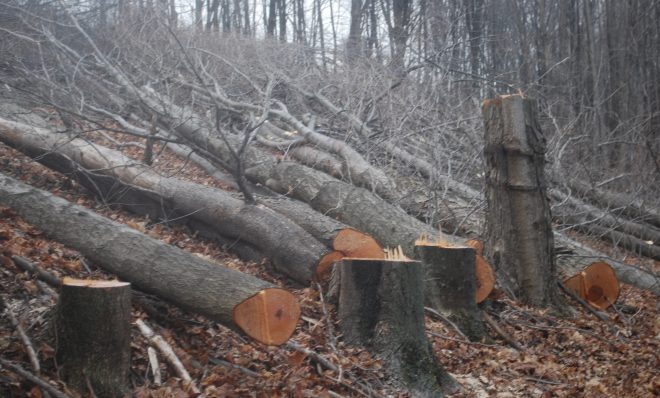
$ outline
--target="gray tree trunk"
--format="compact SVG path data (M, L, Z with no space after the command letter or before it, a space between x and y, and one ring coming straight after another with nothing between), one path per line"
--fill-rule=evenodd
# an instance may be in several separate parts
M421 263L414 261L361 260L344 260L336 266L339 267L339 282L338 315L342 332L347 343L365 346L371 353L385 361L397 380L411 390L412 396L419 397L435 397L454 389L453 381L435 358L425 334L424 319L424 301L421 287L423 280Z
M483 115L485 122L486 195L488 203L486 218L487 229L485 247L486 253L498 276L499 284L509 293L528 304L546 307L554 302L556 289L556 276L554 254L554 242L546 182L543 172L545 148L545 140L536 119L535 104L519 95L498 97L484 102Z
M91 389L99 397L114 397L118 398L128 395L131 346L131 291L130 284L117 281L90 281L65 278L60 288L55 325L57 339L55 344L58 369L62 378L69 386L84 395Z
M476 251L469 247L440 247L436 245L417 245L415 249L417 258L421 260L424 272L424 297L426 305L446 316L455 323L467 337L474 341L479 340L484 334L484 330L476 300Z
M300 306L292 294L258 278L214 264L154 239L122 224L116 223L93 212L46 192L21 183L0 173L0 204L9 207L27 222L43 231L45 235L79 252L100 267L130 282L139 289L156 295L181 307L207 316L228 326L241 329L251 337L265 344L280 344L286 341L294 330L300 314ZM269 304L255 310L253 301ZM238 316L251 322L236 321Z

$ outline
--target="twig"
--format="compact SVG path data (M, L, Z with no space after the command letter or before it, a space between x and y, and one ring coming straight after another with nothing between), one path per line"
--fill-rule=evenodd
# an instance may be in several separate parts
M37 354L29 338L22 327L10 308L7 306L6 311L12 324L18 333L22 341L26 348L27 353L30 360L31 365L34 371L38 374L40 373L40 366Z
M147 351L150 365L154 379L154 383L156 386L160 386L162 382L161 372L160 371L160 367L155 349L151 346L147 348Z
M253 371L242 366L234 364L224 360L216 358L209 357L209 362L213 363L213 364L222 366L238 370L244 374L248 376L256 378L260 377L259 373Z
M331 362L326 358L315 352L304 347L293 341L288 341L285 345L285 347L292 349L305 355L309 357L319 364L327 369L331 370L335 372L339 372L339 367Z
M16 265L20 268L37 276L37 278L45 282L49 285L53 287L58 288L61 284L61 280L55 275L51 273L40 268L37 264L32 262L26 258L16 255L11 256L11 258Z
M424 310L438 318L447 324L451 327L463 338L467 341L469 341L468 337L460 330L458 326L449 319L437 311L429 307L424 307Z
M488 313L482 311L482 315L484 319L493 329L498 334L514 348L519 351L523 351L526 349L518 343L506 332L497 324L497 322L492 319Z
M46 381L39 377L27 371L18 365L15 364L0 357L0 365L4 366L24 378L37 385L45 390L56 398L71 398L70 396L58 390L52 386Z
M161 336L157 334L143 321L138 319L136 323L141 333L149 342L158 348L168 362L173 368L176 374L185 382L190 383L195 393L199 393L199 390L194 383L190 375L171 347Z
M492 348L502 348L503 346L493 344L489 344L477 342L473 342L468 340L458 339L447 336L431 331L426 331L429 335L447 340L465 344L478 346Z
M567 287L563 282L559 281L557 283L562 290L580 304L592 314L600 320L604 322L609 323L609 321L607 317L597 311L588 303L574 292Z
M605 323L609 330L614 334L616 338L622 341L627 341L620 336L620 331L611 323L607 317L597 311L588 303L574 292L567 287L566 287L564 283L558 280L558 285L564 292L575 300L588 310L592 314L600 320Z

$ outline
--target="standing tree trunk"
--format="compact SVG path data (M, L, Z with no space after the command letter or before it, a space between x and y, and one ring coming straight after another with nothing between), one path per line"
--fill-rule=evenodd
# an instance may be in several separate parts
M452 379L437 362L425 335L424 318L424 307L422 289L422 267L419 262L406 260L342 260L339 266L339 284L338 315L346 343L365 346L374 355L385 360L398 381L411 390L412 396L436 397L453 388Z
M131 287L129 283L114 281L91 281L64 278L60 291L56 314L56 356L58 368L63 379L69 386L83 394L93 391L97 397L122 397L127 395L129 391L128 377L130 366Z
M546 306L553 303L556 289L556 278L554 254L554 240L551 225L551 216L543 171L545 148L545 140L536 119L534 102L525 99L520 95L510 95L485 101L482 108L485 126L486 190L488 206L486 218L487 229L485 246L487 257L497 272L499 284L510 294L528 304L539 306Z

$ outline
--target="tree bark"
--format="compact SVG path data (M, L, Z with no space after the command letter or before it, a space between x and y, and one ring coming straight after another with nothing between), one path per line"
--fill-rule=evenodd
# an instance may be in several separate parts
M469 247L443 247L433 244L418 244L415 248L417 257L422 261L424 276L424 296L426 305L443 314L453 321L470 340L475 341L484 336L484 330L476 299L476 251Z
M58 368L62 378L68 385L82 394L91 392L100 397L122 397L128 395L129 389L128 375L130 367L131 341L130 327L131 323L131 291L129 283L114 281L90 281L65 278L60 288L56 314L56 356Z
M450 376L445 372L434 356L425 334L424 319L424 300L421 287L423 282L421 263L413 261L360 260L343 260L339 265L339 282L338 315L342 332L347 343L365 346L374 355L385 360L398 381L410 389L413 396L436 397L453 388Z
M526 303L537 306L546 306L554 303L556 292L556 275L553 249L554 245L549 204L543 172L545 148L545 140L535 118L535 104L519 95L497 97L483 103L483 114L485 125L486 192L488 207L486 215L487 230L485 248L487 256L497 273L499 282L509 293Z
M207 316L228 326L240 329L252 338L265 344L280 344L286 341L293 332L300 314L300 307L293 295L263 280L207 262L198 257L149 237L122 224L116 223L49 193L26 185L0 174L0 204L8 206L27 222L42 230L45 235L77 250L100 267L130 282L141 290L154 294L181 307ZM255 311L255 301L261 306ZM240 321L250 317L250 323Z
M133 194L134 209L146 205L149 209L138 209L139 212L158 211L163 208L168 209L168 218L188 217L211 228L226 237L244 241L255 247L270 259L278 271L303 284L309 283L314 277L317 265L329 250L300 227L271 210L258 206L245 204L224 191L178 179L164 177L115 151L77 139L54 135L46 130L0 119L0 140L32 156L38 157L39 161L49 167L64 173L77 173L81 182L94 192L108 199L109 191Z

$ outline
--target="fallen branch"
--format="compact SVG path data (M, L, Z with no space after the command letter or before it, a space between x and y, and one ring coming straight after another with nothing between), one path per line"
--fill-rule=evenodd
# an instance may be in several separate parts
M162 383L162 378L160 370L160 367L156 352L153 347L149 346L147 349L148 356L150 365L154 379L154 384L159 387Z
M6 311L13 326L16 330L19 336L25 347L33 370L38 374L40 373L40 366L37 354L29 338L18 320L13 313L12 309L7 306Z
M37 385L42 388L46 391L51 394L56 398L72 398L72 397L58 390L47 382L47 381L27 371L18 365L15 364L0 357L0 364L29 381Z
M61 280L55 275L45 270L44 270L35 263L30 261L26 258L18 255L11 256L14 263L20 268L37 276L37 278L45 282L52 287L57 288L61 287Z
M516 341L506 332L498 325L496 321L492 319L489 314L484 311L482 311L483 318L489 326L508 343L514 348L519 351L525 351L525 348Z
M467 342L471 341L468 338L460 329L456 324L446 317L439 312L429 307L424 307L424 310L430 314L431 314L439 319L449 326L453 328L457 333L459 335Z
M136 323L142 335L161 352L167 361L172 367L177 375L179 377L185 382L192 386L193 392L198 393L200 392L198 388L193 381L190 375L172 348L161 336L157 334L142 320L138 319Z

